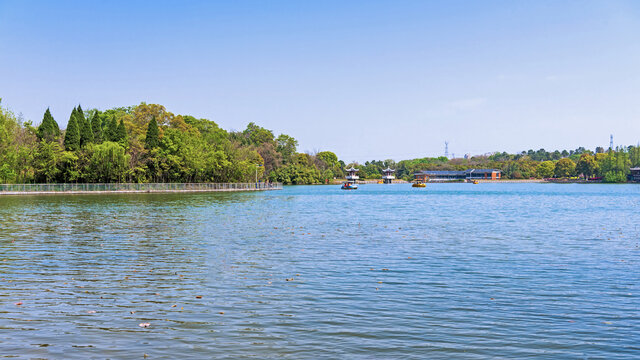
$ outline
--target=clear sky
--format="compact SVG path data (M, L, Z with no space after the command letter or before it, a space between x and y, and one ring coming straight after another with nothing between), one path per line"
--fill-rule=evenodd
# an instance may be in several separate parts
M38 124L47 106L64 129L72 107L80 103L84 109L134 105L144 102L164 104L169 111L213 120L226 129L242 130L251 120L277 133L288 133L300 141L299 151L333 150L343 160L399 159L443 155L445 139L455 155L544 148L548 150L606 146L612 133L617 146L640 142L640 1L343 1L12 1L0 0L0 95L2 104Z

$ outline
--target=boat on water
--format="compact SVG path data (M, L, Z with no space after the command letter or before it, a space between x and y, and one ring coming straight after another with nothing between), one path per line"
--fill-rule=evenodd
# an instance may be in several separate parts
M360 177L356 174L359 170L352 167L344 170L347 172L346 180L348 180L342 184L341 189L346 190L354 190L358 188L357 181Z
M416 182L412 184L412 187L422 188L426 187L426 184L421 182Z
M358 188L358 184L349 182L346 182L342 184L341 189L346 190L354 190Z

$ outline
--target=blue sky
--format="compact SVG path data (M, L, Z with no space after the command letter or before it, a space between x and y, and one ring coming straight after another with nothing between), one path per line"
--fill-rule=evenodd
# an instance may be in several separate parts
M242 130L251 120L278 133L288 133L300 141L299 151L334 150L342 160L399 159L443 155L445 139L455 155L505 151L606 146L612 133L616 144L637 144L640 140L640 2L628 1L302 1L147 1L0 1L0 95L2 104L38 124L47 106L63 128L73 107L79 103L86 109L133 105L143 102L164 104L171 112L214 120L224 128Z

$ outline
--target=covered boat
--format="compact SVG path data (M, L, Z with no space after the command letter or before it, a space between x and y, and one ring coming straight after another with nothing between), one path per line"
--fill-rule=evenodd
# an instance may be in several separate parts
M358 185L355 183L346 182L342 184L341 189L346 190L354 190L358 188Z
M359 170L352 167L344 170L347 172L346 180L341 187L341 189L346 190L354 190L358 188L357 181L360 177L356 174Z

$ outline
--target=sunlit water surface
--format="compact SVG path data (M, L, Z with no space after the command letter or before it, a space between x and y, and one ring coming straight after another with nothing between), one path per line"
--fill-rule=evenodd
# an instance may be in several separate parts
M341 191L338 186L285 187L281 192L239 193L0 197L0 356L24 359L137 359L204 359L208 358L363 359L484 359L489 358L640 359L640 185L463 184L431 184L421 190L405 185L362 185L358 191Z

